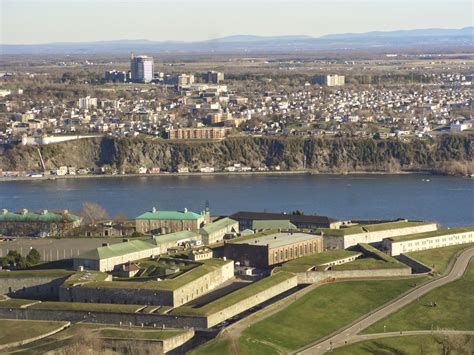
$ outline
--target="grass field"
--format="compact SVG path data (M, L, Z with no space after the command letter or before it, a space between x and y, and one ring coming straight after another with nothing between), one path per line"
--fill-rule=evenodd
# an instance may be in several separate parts
M0 278L17 278L38 277L59 277L72 275L75 272L61 269L45 269L43 270L29 270L7 271L0 271Z
M421 282L424 278L414 279L380 280L364 280L337 282L323 285L314 289L286 308L270 317L251 326L244 331L238 341L239 347L238 352L242 354L267 354L284 353L294 350L318 340L387 302L402 293L412 288L413 284ZM219 338L196 349L195 354L218 354L221 349L231 346L225 338Z
M111 328L107 329L99 329L98 331L101 337L111 338L132 339L142 339L159 340L163 340L168 339L177 335L184 333L184 330L149 330L134 330L115 328Z
M0 319L0 344L2 345L27 339L42 335L58 329L68 322L40 321L11 320Z
M134 313L143 306L139 305L113 304L91 303L69 302L41 302L30 307L31 309L54 310L80 311L101 312L128 313Z
M37 302L38 301L26 299L5 299L7 300L0 301L0 308L19 308L22 306L23 306Z
M374 340L370 340L335 349L330 354L339 355L378 354L382 355L403 354L443 354L443 350L442 345L438 344L433 336L429 335L419 335L415 336L392 337ZM474 349L474 336L456 336L456 338L461 340L461 346L465 346L465 354L471 353ZM460 352L455 352L456 354L460 354Z
M364 331L364 333L374 333L383 332L385 324L387 332L405 330L419 330L442 329L465 330L474 330L474 261L471 261L469 267L462 278L432 291L420 298L418 302L415 302L405 307L399 311L376 323ZM436 308L431 306L431 302L437 302Z
M448 264L450 259L459 251L474 246L474 243L464 244L456 245L440 248L421 251L408 253L406 254L411 257L423 263L428 266L433 268L435 272L441 273L445 270Z

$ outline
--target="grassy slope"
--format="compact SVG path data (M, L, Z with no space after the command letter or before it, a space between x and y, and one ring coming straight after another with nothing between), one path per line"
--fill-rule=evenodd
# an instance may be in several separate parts
M415 252L408 253L409 256L425 264L430 267L434 267L435 271L440 273L444 271L448 265L449 261L454 254L459 251L474 246L474 243L469 243L467 244L455 245L442 248L433 249Z
M42 302L29 307L32 309L55 310L85 311L96 312L104 312L127 313L134 313L143 306L137 305L113 304L91 303L67 302Z
M470 265L461 279L443 286L430 292L426 295L420 298L418 302L413 303L368 328L365 333L374 333L383 332L383 326L386 325L386 331L417 330L443 329L468 330L474 330L474 261L471 261ZM438 307L430 307L431 302L436 302Z
M66 322L42 321L34 321L12 320L6 320L0 319L0 344L5 344L19 341L38 336L52 331L61 327Z
M313 267L317 266L337 260L343 259L357 254L359 253L346 250L336 250L332 251L328 251L309 256L298 258L290 261L284 264L279 270L285 271L294 272L304 272Z
M347 355L370 354L443 354L442 346L436 342L432 335L428 335L419 336L394 337L364 341L336 349L331 353L335 355ZM462 338L466 341L471 350L474 349L474 337L464 336Z

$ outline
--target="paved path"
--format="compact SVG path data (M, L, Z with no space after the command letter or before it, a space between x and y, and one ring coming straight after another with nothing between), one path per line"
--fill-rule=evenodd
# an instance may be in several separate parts
M474 248L470 248L459 254L454 264L451 264L451 270L444 276L427 283L422 284L406 294L387 304L361 320L354 323L347 328L343 329L338 333L322 341L314 343L305 348L298 350L297 353L306 355L311 354L322 354L330 350L347 344L366 339L362 335L358 335L362 330L404 307L420 297L437 288L458 279L462 277L468 265L471 258L474 257Z

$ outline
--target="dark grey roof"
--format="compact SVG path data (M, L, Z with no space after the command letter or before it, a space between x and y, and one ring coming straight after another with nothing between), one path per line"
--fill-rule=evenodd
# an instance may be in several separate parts
M240 211L230 216L229 217L235 220L245 219L254 220L289 220L291 223L296 224L302 223L309 224L327 224L336 222L339 220L329 217L325 216L313 215L297 215L281 213L255 212L244 211Z

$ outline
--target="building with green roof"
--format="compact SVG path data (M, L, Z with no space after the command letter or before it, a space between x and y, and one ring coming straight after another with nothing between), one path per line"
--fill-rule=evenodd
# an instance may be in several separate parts
M33 212L23 209L18 212L11 212L6 209L0 209L0 234L8 235L36 237L55 236L62 236L72 229L77 227L82 223L82 218L70 213L66 210L60 213L52 212L45 210L38 212Z
M474 243L474 226L465 226L467 227L462 227L446 229L442 229L434 231L393 237L384 239L383 244L383 248L389 252L393 256L399 255L405 253L429 249L444 247L459 244Z
M226 234L234 234L238 233L239 229L239 222L227 217L205 225L199 230L199 233L202 237L202 242L206 245L213 244L219 242L223 240Z
M162 247L153 239L148 241L140 240L134 240L111 245L105 244L101 247L92 250L79 255L78 257L74 258L74 267L76 270L82 267L85 269L101 271L101 272L112 271L117 265L121 265L129 262L141 259L148 258L162 254Z
M154 208L152 210L144 213L135 218L137 232L148 234L148 233L155 234L164 234L188 230L193 231L198 231L207 222L209 222L209 211L204 211L199 214L185 209L182 211L161 211Z

